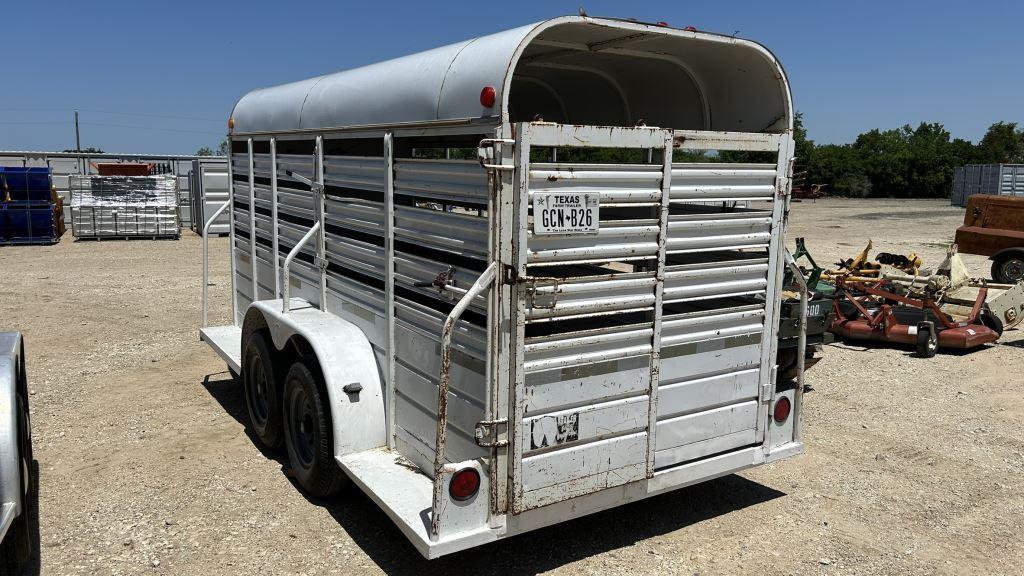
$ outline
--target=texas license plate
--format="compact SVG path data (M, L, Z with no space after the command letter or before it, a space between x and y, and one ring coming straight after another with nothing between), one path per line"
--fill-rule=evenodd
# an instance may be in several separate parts
M533 230L536 235L595 233L599 231L599 201L600 197L598 193L556 193L535 193L533 197Z

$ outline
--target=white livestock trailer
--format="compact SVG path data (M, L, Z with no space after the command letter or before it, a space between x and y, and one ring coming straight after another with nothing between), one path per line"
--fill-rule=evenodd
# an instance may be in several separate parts
M350 479L379 504L425 557L436 557L800 453L801 388L777 383L774 363L792 155L792 105L785 73L771 53L753 41L632 21L575 16L563 17L364 67L251 92L238 101L229 120L231 197L225 205L231 218L232 323L208 327L205 276L202 336L242 378L254 432L270 448L284 444L299 484L313 495L329 495ZM730 151L749 152L743 163L718 162Z

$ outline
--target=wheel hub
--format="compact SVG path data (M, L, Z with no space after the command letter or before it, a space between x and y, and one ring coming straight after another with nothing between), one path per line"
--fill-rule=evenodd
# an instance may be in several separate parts
M292 396L290 416L292 442L299 465L306 469L313 465L314 456L317 439L317 427L312 408L305 393L297 390Z
M1008 261L1003 267L1003 272L1006 277L1013 281L1020 281L1024 276L1024 260L1018 260L1014 259Z

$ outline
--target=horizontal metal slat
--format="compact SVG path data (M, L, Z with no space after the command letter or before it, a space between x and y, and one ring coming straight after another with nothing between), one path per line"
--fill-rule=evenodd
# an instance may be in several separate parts
M395 174L394 189L396 194L485 205L488 200L487 180L486 173L478 162L458 160L396 159L394 164Z

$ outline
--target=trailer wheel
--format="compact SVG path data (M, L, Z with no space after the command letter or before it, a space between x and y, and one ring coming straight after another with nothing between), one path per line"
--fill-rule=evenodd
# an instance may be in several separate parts
M993 263L991 269L992 278L999 283L1011 284L1015 284L1024 280L1024 255L1018 254L1010 254L997 258Z
M280 447L282 438L281 431L281 416L278 380L275 376L272 354L262 333L256 331L248 338L244 354L242 368L246 403L253 431L263 445L272 449Z
M307 493L316 497L325 497L335 494L345 483L347 478L334 460L332 427L329 409L318 378L302 360L293 364L285 379L284 402L284 417L285 441L293 476Z
M927 358L935 357L938 346L938 337L933 322L926 321L918 323L917 328L917 342L916 349L918 357Z
M22 501L21 512L10 528L6 537L0 544L0 576L20 574L25 563L33 557L37 548L33 521L38 515L38 488L37 477L32 454L31 437L27 404L19 394L17 398L18 406L18 458L22 484Z

